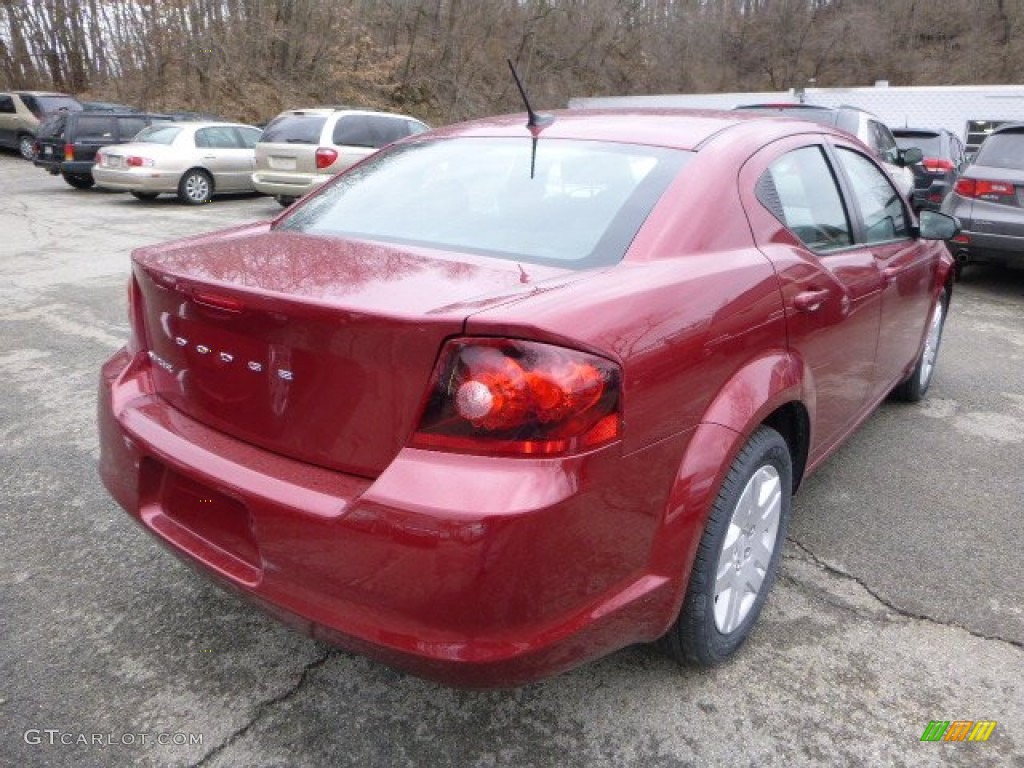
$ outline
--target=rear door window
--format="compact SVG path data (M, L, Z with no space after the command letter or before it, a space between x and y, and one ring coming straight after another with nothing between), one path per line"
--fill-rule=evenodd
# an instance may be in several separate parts
M109 142L115 139L115 122L113 117L84 115L78 118L75 134L75 140L83 142Z
M372 115L350 115L339 118L332 135L333 143L340 146L351 146L371 148L380 148L413 134L421 132L426 128L421 124L401 118Z
M177 126L165 124L154 124L145 129L135 136L135 141L139 142L156 144L169 145L173 143L183 129Z
M774 161L760 178L756 188L757 197L764 206L799 239L813 251L822 252L850 246L853 241L850 221L831 167L820 146L808 146L788 153Z
M203 148L226 149L231 149L242 148L240 140L231 126L214 126L197 130L195 136L195 141L196 147Z
M365 115L347 115L339 118L333 131L332 142L336 145L344 146L367 147L371 148L378 146L375 142L375 131L370 117Z

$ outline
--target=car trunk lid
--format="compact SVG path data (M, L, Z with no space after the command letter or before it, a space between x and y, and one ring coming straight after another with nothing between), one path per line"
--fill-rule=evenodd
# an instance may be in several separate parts
M412 433L440 347L446 338L460 334L466 315L570 281L576 273L559 268L530 265L528 275L517 263L265 229L266 225L158 248L139 249L133 256L142 342L151 361L155 391L187 415L242 440L294 458L356 474L374 476L385 468Z

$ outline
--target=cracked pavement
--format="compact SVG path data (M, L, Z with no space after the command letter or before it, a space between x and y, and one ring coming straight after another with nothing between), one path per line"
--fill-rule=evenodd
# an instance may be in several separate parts
M0 765L35 766L645 766L1024 766L1024 605L1018 543L1024 533L1024 273L978 268L958 284L932 391L920 407L886 403L804 486L796 498L782 570L756 633L732 662L710 671L682 668L647 647L630 648L543 683L508 691L470 692L442 688L298 635L199 576L159 546L112 503L96 478L95 387L98 366L126 337L124 286L131 247L277 214L279 207L268 198L227 199L190 209L168 199L145 205L125 195L75 191L11 154L0 154L0 435ZM930 720L998 720L987 743L921 743L920 738Z

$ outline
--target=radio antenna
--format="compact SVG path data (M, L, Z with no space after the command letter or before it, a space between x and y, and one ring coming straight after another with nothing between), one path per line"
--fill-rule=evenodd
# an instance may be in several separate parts
M508 65L526 108L528 116L528 120L527 125L531 130L540 129L549 125L554 121L554 117L550 115L539 114L533 110L526 92L521 80L511 59L507 59Z

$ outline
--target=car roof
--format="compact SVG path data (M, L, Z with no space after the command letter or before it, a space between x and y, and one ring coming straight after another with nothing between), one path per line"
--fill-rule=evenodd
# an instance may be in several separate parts
M728 133L732 136L755 135L767 141L794 133L827 133L848 138L848 134L833 128L790 117L754 112L678 109L602 109L560 110L549 113L554 119L549 125L533 130L537 135L549 138L573 139L649 145L695 151L721 134ZM434 130L415 138L446 137L511 137L531 134L525 113L477 120Z
M160 123L162 127L171 126L186 128L194 130L209 127L218 127L222 126L231 127L239 127L252 128L258 130L262 130L254 126L242 123L227 121L193 121L171 120L169 119Z
M406 119L413 119L422 122L410 116L404 114L377 110L365 109L347 106L319 106L321 107L303 108L295 108L282 111L278 116L289 114L294 115L331 115L341 112L356 114L372 115Z
M47 91L23 90L15 90L11 91L5 91L5 93L12 93L21 96L27 95L31 96L54 97L61 97L74 98L72 95L63 93Z

